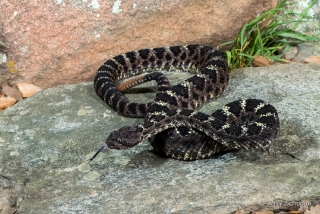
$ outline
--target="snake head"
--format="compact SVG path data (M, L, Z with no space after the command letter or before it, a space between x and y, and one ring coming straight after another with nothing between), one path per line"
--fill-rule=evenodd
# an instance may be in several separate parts
M118 150L130 148L138 145L142 142L143 138L142 139L143 133L143 128L140 126L136 126L132 127L128 126L124 126L118 130L111 132L111 133L106 140L106 144L97 151L92 158L89 159L89 163L90 162L103 150L109 147L109 148L114 149L118 149Z
M142 142L142 134L143 128L140 126L133 126L135 127L128 126L124 126L118 130L111 132L111 133L106 140L106 143L110 149L117 149L119 150L124 149L131 148L138 145Z

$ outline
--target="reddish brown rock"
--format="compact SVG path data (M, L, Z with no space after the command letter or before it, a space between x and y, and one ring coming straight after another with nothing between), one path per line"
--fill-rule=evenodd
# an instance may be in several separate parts
M275 5L276 0L265 0L261 1L249 0L230 1L218 0L208 0L190 1L186 0L158 1L143 0L137 1L123 1L119 0L107 1L96 0L82 1L78 0L68 1L63 0L47 1L41 0L21 1L1 0L0 5L1 10L0 17L0 29L8 48L7 61L11 62L11 67L5 66L0 67L2 73L9 73L16 70L16 77L23 81L32 83L43 88L69 83L92 80L99 66L107 59L121 53L137 49L162 46L179 45L197 43L214 46L234 38L244 24Z

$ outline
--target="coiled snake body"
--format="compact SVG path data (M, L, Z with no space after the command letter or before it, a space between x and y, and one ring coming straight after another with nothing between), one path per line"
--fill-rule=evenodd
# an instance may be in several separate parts
M94 81L95 91L108 105L122 115L132 117L145 117L143 125L130 127L126 126L112 132L106 140L106 145L101 148L90 160L94 159L100 151L108 147L112 149L122 149L131 148L140 144L143 140L148 139L156 151L169 157L184 160L192 160L204 158L223 150L244 148L249 149L263 147L269 144L276 136L280 127L277 113L275 108L261 100L254 99L238 100L230 103L216 111L210 116L194 110L198 106L210 98L219 96L224 90L228 83L228 71L226 63L220 52L210 47L197 45L190 45L186 46L177 46L162 48L145 49L126 53L115 57L105 62L99 69ZM156 80L158 84L158 90L154 101L146 104L131 102L120 92L116 85L116 80L144 72L154 72L145 76L142 82ZM198 73L181 83L171 87L165 75L156 70L181 70L194 71Z

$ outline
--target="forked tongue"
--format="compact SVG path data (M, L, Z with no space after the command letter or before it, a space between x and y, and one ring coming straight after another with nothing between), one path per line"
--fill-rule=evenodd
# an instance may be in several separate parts
M108 145L106 144L98 150L94 155L93 157L89 159L89 163L90 162L94 159L95 159L95 158L100 152L108 147Z

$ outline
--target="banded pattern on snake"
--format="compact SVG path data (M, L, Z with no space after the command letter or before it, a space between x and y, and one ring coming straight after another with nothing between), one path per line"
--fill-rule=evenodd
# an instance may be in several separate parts
M224 90L228 83L228 70L225 60L220 52L210 47L196 45L161 48L145 49L126 53L115 57L105 62L99 69L94 82L96 93L112 108L124 116L139 117L145 117L143 125L131 127L126 126L112 132L107 139L105 144L90 160L94 159L99 152L108 147L112 149L127 149L138 145L145 139L149 139L153 147L160 153L173 158L184 160L191 160L205 158L219 151L234 148L242 148L249 149L263 147L270 143L278 133L280 127L277 113L274 107L260 100L252 99L235 101L228 104L215 112L210 116L193 110L208 99L219 96ZM119 90L116 85L116 80L144 72L149 72L159 70L195 70L197 74L189 78L181 83L171 87L165 75L158 72L147 74L142 82L156 80L158 84L158 91L153 102L145 104L130 102Z

